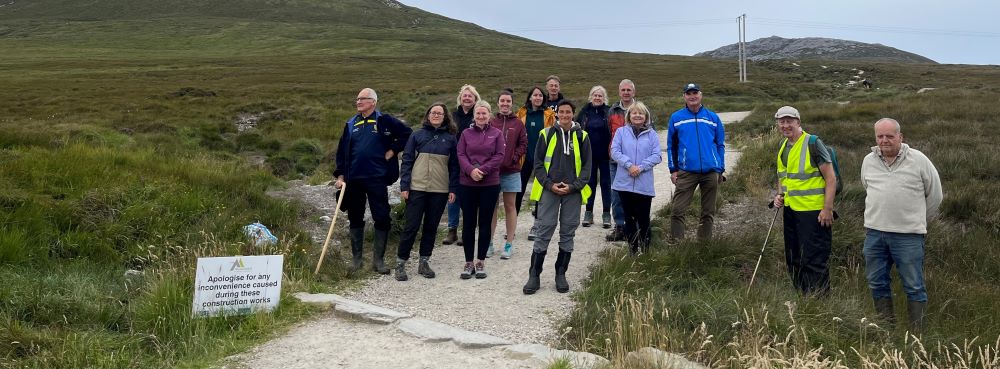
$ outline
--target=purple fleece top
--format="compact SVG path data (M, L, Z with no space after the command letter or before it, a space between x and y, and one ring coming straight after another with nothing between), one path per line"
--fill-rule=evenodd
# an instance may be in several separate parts
M463 132L459 140L457 151L461 172L459 180L461 186L487 186L500 185L500 166L503 160L504 152L504 139L501 131L488 125L484 130L474 124ZM486 174L482 181L474 181L471 176L472 170L477 167Z

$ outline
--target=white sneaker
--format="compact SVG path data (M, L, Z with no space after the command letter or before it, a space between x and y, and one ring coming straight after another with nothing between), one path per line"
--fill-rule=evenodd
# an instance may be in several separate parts
M510 259L512 254L513 248L512 244L508 242L505 245L500 258L505 260Z

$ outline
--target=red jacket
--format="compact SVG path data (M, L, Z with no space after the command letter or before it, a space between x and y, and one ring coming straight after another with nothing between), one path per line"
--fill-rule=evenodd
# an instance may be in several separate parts
M490 125L503 133L505 145L503 160L499 170L501 174L519 173L522 167L522 159L526 153L528 142L524 123L513 113L506 115L498 113L490 121Z

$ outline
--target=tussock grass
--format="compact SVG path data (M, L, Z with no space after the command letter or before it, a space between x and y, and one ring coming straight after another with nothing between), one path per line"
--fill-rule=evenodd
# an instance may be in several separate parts
M832 294L824 298L798 297L787 278L783 256L780 221L776 224L750 296L745 292L772 213L762 206L773 193L775 150L779 142L770 114L786 101L758 107L746 122L726 127L744 148L740 165L722 190L729 202L748 203L751 208L712 242L657 243L650 254L631 259L618 252L608 253L579 297L580 305L567 324L574 333L564 338L565 346L607 355L621 368L625 353L649 346L680 353L713 367L854 368L985 368L998 366L1000 289L996 287L998 260L992 256L1000 231L996 223L998 187L983 185L994 182L1000 159L993 148L1000 136L994 128L1000 109L990 102L1000 97L996 92L948 90L930 94L901 94L843 106L819 101L787 102L803 112L803 127L837 149L845 186L836 203L841 217L835 227L831 267ZM872 124L883 115L901 120L905 142L929 156L943 177L945 196L941 216L930 224L924 264L930 299L928 329L919 336L907 331L904 293L895 281L897 327L875 320L862 257L864 192L858 179L861 160L874 144ZM657 221L666 228L666 210Z

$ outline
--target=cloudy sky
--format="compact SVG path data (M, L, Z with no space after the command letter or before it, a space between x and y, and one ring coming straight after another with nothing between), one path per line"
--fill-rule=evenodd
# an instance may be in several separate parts
M499 31L565 47L681 55L690 55L736 42L738 35L736 17L745 13L747 17L747 41L774 35L788 38L809 37L827 37L881 44L922 55L941 63L972 64L1000 64L1000 1L992 0L909 0L779 1L765 0L673 1L651 0L613 1L463 0L400 0L404 4Z

